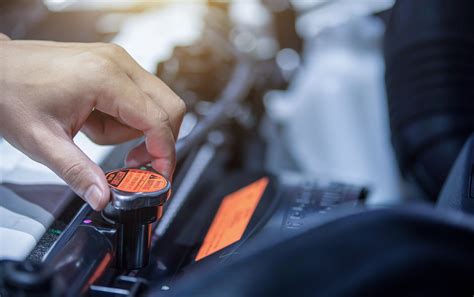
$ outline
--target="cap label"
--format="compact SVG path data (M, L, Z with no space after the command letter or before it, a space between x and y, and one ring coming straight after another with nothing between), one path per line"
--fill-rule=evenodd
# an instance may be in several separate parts
M110 187L121 191L130 192L156 192L162 190L166 188L168 183L164 177L157 173L149 171L137 169L119 169L106 173L106 178L108 182Z

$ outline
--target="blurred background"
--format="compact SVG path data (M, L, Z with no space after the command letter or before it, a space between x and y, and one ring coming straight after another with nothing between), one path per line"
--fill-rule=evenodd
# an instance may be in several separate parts
M274 295L313 288L324 296L324 288L334 286L341 295L409 295L419 291L422 296L457 296L456 290L468 286L471 295L472 255L472 215L474 211L474 137L459 154L474 129L474 104L472 86L474 79L474 2L470 0L251 0L218 1L56 0L0 0L0 31L15 39L72 42L113 42L123 47L141 66L168 84L186 102L187 110L176 146L178 160L170 198L152 238L151 266L139 272L104 270L106 248L96 248L111 242L102 234L121 234L122 226L100 230L103 241L87 240L78 231L108 225L100 214L89 210L67 185L45 166L34 162L0 138L0 239L0 258L41 261L47 252L65 280L78 280L74 273L106 276L107 290L115 276L148 275L157 292L175 294L181 272L198 287L221 288L215 292L245 292L245 279L249 279L247 296L271 289ZM271 191L261 201L244 236L232 247L208 258L212 274L203 273L193 254L212 230L211 219L230 193L259 176L271 177ZM98 146L79 133L73 141L105 171L122 167L125 154L143 139L114 146ZM33 215L22 215L29 200L35 203ZM239 264L236 270L213 270L223 264ZM312 230L306 237L286 237L300 230ZM266 249L242 249L254 240ZM115 240L110 252L121 251L123 241ZM75 242L60 236L75 233ZM84 284L97 284L84 276ZM174 284L162 280L172 275ZM96 268L84 269L77 262ZM244 211L236 207L237 218ZM377 286L381 291L368 291Z
M199 116L204 115L229 79L237 56L250 57L258 66L253 69L259 73L251 99L257 102L263 118L257 126L248 125L268 139L266 166L274 170L295 170L308 175L368 186L371 190L370 203L380 204L400 202L400 197L414 196L411 189L402 182L391 145L384 81L384 66L382 46L387 11L393 6L394 0L320 0L171 1L27 0L0 0L0 31L15 39L30 39L75 42L114 42L125 48L145 69L156 74L167 83L185 100L190 111L183 125L183 136L191 129ZM2 181L7 182L22 183L47 182L62 183L49 170L29 160L3 141L2 154L8 162L2 162ZM95 145L80 134L75 140L91 158L99 162L114 148ZM251 112L243 108L236 110L242 123L252 123Z

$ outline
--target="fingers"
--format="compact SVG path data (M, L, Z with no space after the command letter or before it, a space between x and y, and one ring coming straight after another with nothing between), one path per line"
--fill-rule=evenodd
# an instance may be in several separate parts
M173 175L175 166L176 158L174 154L166 158L156 158L149 154L146 142L144 142L130 151L126 158L126 165L130 167L136 167L150 163L151 163L153 168L162 174L166 177L171 180Z
M102 145L113 144L117 144L131 140L143 136L143 132L136 129L131 128L118 121L113 117L97 111L93 111L88 118L85 123L81 130L93 141L98 144Z
M169 179L171 179L175 166L176 161L175 140L174 136L171 129L163 130L165 129L157 129L159 130L151 131L147 136L145 142L146 147L148 152L153 158L152 163L153 168L162 174Z
M117 74L115 81L104 84L103 95L96 103L96 109L102 112L117 118L119 121L132 128L143 132L145 136L145 146L147 155L150 156L154 168L169 178L173 172L175 161L175 138L169 120L168 114L157 104L144 93L124 74L121 78Z
M186 111L186 107L183 101L165 84L155 76L147 72L136 63L136 67L131 67L130 71L130 75L132 78L148 96L163 108L168 115L174 138L177 139L183 118Z
M106 45L102 45L101 50L103 54L109 57L127 73L127 74L148 97L161 107L168 115L170 125L175 139L177 139L179 131L186 109L184 102L167 86L160 79L143 69L122 47L112 44L108 44Z
M153 157L148 153L145 142L144 142L139 145L131 150L128 154L125 160L126 166L131 167L138 167L144 165L153 161Z
M132 167L137 167L151 162L153 168L169 179L171 179L173 174L176 162L176 157L174 143L174 138L170 130L162 130L154 135L149 135L144 142L130 151L126 158L126 165Z
M39 141L34 153L35 159L47 166L51 169L69 185L73 191L87 202L96 210L101 210L106 206L110 198L110 192L103 171L82 152L72 141L67 134L59 131L51 132L55 130L48 130L44 129L44 134Z

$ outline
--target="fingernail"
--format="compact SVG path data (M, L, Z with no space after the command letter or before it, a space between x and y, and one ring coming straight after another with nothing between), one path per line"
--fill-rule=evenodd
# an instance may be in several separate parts
M90 204L92 208L97 209L99 205L99 201L102 195L102 194L101 190L97 186L93 184L87 190L84 195L84 199Z

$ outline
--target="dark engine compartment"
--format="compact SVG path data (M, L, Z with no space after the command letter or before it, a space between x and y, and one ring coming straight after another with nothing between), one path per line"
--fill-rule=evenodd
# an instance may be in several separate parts
M261 127L278 132L278 125L268 124L263 98L267 90L286 90L297 70L281 67L276 56L261 58L252 51L244 52L228 39L239 32L255 37L271 36L281 47L301 56L305 46L295 29L297 13L289 0L282 6L266 0L262 3L272 16L272 26L258 31L236 26L230 21L227 4L211 2L201 37L191 45L176 47L171 57L156 67L157 75L184 99L195 122L192 127L176 144L178 163L173 183L172 197L165 205L162 219L153 224L148 248L149 264L144 268L133 270L119 268L117 230L103 215L75 199L62 215L61 235L47 245L46 252L23 262L2 261L0 273L0 295L5 296L382 296L459 296L472 295L474 288L470 277L474 271L474 220L474 111L469 88L472 5L468 0L453 3L447 0L414 1L399 0L392 9L376 16L387 21L384 47L392 142L402 171L426 196L424 202L400 207L366 205L365 201L370 192L370 186L343 183L330 179L308 177L297 170L291 157L281 152L286 169L274 170L266 166L268 146L278 145L280 139L269 141ZM104 170L122 167L124 154L137 142L118 146L102 164Z

